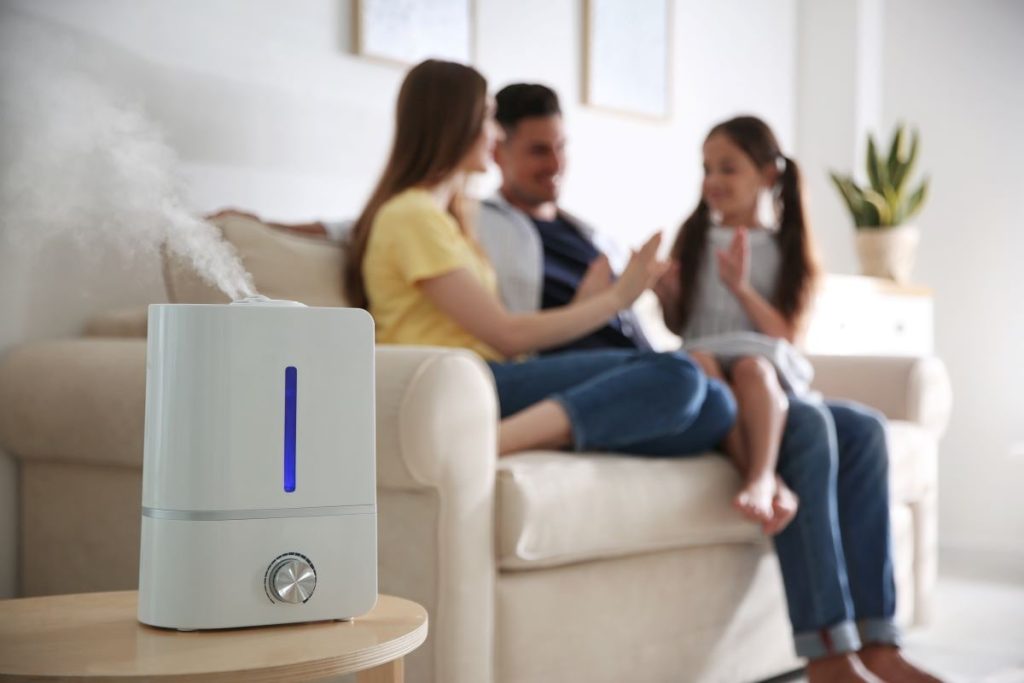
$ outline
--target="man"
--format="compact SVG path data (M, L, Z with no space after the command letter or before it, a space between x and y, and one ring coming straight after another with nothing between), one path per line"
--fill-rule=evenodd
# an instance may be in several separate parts
M507 308L515 313L565 305L608 283L613 271L624 267L628 255L593 229L558 207L556 203L565 166L565 140L557 96L544 86L519 84L506 87L497 96L496 117L507 137L495 147L494 158L502 173L503 181L499 193L481 203L478 237L494 264L499 280L499 290ZM645 349L652 348L632 310L621 313L604 327L571 343L547 352L615 347Z
M898 633L893 621L895 599L888 514L887 455L884 427L879 417L851 404L806 402L792 398L779 459L779 472L800 497L801 504L793 523L774 537L783 575L798 654L809 659L809 681L938 681L909 664L900 654ZM506 135L494 148L494 158L502 173L500 192L480 205L479 237L497 272L501 295L510 311L527 311L563 305L604 286L623 263L619 252L591 228L561 209L557 203L566 161L563 122L557 95L543 85L513 84L496 94L496 118ZM635 316L627 312L610 321L605 327L558 349L650 348ZM848 550L852 570L848 575L844 550ZM658 288L664 306L673 302L664 300L666 288Z

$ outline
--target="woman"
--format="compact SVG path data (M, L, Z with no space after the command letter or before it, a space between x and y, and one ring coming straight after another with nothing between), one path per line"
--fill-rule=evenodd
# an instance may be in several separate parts
M610 288L572 305L535 313L510 314L497 297L493 271L473 237L462 210L462 187L468 174L485 170L495 132L484 77L468 66L430 59L409 71L398 97L394 143L385 170L355 226L346 264L346 293L356 305L366 306L376 320L379 342L452 346L473 350L486 360L494 376L501 412L499 454L527 449L572 447L578 450L611 450L651 455L679 455L704 451L722 439L734 420L731 399L719 383L710 383L684 354L611 351L557 354L540 359L519 360L524 354L558 345L600 327L619 310L628 307L664 270L655 257L661 236L655 236L633 255L621 277Z

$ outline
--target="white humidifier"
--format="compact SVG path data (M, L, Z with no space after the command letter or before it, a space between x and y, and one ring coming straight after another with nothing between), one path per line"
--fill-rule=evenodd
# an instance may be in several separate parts
M372 320L364 310L314 307L262 299L223 305L154 305L149 307L146 403L138 619L145 624L176 629L211 629L352 618L372 609L377 593L374 403L374 333Z

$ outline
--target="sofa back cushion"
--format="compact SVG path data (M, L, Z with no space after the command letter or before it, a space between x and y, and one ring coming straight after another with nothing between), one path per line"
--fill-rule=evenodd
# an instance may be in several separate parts
M321 237L308 236L269 226L253 218L227 213L210 221L221 230L225 240L235 248L245 269L249 272L259 293L273 299L293 300L312 306L348 306L342 291L342 246ZM163 267L168 300L173 303L226 303L229 299L225 294L201 278L187 260L165 252Z

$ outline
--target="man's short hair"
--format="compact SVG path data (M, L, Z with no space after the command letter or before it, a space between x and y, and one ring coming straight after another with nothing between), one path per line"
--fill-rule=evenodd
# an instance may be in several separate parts
M541 84L515 83L502 88L495 96L496 106L495 119L504 129L509 134L522 119L560 115L561 111L557 94L551 89Z

